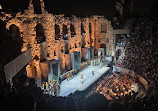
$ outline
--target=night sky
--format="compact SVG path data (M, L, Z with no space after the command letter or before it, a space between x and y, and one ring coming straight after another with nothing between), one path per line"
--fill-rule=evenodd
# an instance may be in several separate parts
M44 0L45 4L45 9L49 12L55 14L75 15L83 16L86 15L114 15L115 13L115 1L119 1L117 0L105 0L101 1L95 0L96 1L92 0L91 1L85 0L83 1L79 0L67 1L68 0L63 1L59 0ZM134 0L134 11L140 13L150 13L151 11L151 9L154 10L158 8L156 8L158 5L158 0ZM7 10L12 9L15 11L13 12L18 12L20 8L20 10L22 10L27 9L28 5L28 4L30 0L0 0L0 4L2 5L3 9L3 10ZM151 8L152 6L155 8Z

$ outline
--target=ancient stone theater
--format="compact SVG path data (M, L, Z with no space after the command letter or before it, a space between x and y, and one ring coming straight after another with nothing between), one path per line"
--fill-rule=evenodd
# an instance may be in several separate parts
M53 13L49 13L45 10L45 6L43 0L38 3L35 3L34 0L30 0L28 8L22 12L17 13L14 17L10 14L4 13L0 20L7 21L6 26L7 30L12 30L12 36L18 37L23 41L21 47L21 52L24 52L30 48L31 49L32 59L26 67L27 72L29 77L41 78L41 73L43 76L41 65L48 65L43 63L43 61L47 61L58 60L60 64L59 66L61 70L61 74L67 71L72 69L73 65L72 64L72 53L79 52L78 56L82 63L86 59L90 60L99 55L98 54L98 48L104 48L104 54L114 56L114 51L113 53L115 41L113 37L112 30L111 22L107 20L104 16L96 15L88 17L77 17L75 16L67 17L64 15L54 15ZM85 50L87 50L91 53L89 57L84 57Z

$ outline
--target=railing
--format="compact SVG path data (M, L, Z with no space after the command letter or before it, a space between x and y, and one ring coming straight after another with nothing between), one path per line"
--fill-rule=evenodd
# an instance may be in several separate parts
M81 69L83 69L90 65L90 61L86 61L88 62L83 62L80 66Z
M73 69L65 73L60 76L61 80L63 80L67 78L69 78L74 75L78 73L78 70L77 69Z
M31 50L32 49L29 49L23 53L13 60L6 65L4 67L5 74L6 80L7 82L15 76L27 63L28 65L28 62L32 59Z
M99 63L99 58L91 60L90 61L84 62L81 63L80 68L81 70L85 68L90 65L93 66L100 64ZM65 73L60 76L61 80L63 80L67 78L68 79L73 76L77 74L79 70L75 69L73 69Z

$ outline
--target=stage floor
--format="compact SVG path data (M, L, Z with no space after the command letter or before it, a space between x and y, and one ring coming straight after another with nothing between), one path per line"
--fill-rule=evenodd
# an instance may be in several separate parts
M71 93L73 93L78 90L79 91L84 91L86 89L96 81L109 70L110 67L106 67L106 65L101 68L100 68L99 64L98 66L89 66L86 68L82 70L74 77L71 77L73 78L69 80L65 79L65 80L61 82L60 89L60 95L58 96L67 96ZM81 83L81 75L83 75L83 83ZM94 71L94 75L92 75L92 71Z

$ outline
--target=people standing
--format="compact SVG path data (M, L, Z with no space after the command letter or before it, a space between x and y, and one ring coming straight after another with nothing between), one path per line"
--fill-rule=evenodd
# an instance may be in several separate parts
M83 75L81 75L81 82L83 85Z

